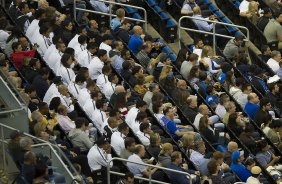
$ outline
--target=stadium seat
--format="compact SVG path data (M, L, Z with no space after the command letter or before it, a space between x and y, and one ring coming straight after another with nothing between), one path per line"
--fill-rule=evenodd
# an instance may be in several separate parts
M163 11L160 7L156 5L156 6L153 7L154 11L157 11L155 12L159 13Z
M124 8L127 13L130 14L137 13L138 11L138 9L129 7L126 7Z
M153 7L153 6L157 5L157 2L154 0L147 0L148 4Z

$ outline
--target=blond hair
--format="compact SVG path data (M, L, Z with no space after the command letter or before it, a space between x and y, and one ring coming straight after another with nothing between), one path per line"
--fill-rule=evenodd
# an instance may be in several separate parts
M173 148L172 144L168 143L165 143L161 145L162 149L160 152L160 154L164 154L169 152L169 151L173 149Z

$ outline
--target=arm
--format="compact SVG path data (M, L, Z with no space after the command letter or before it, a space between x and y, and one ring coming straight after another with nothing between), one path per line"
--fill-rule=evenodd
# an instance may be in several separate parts
M191 8L188 4L186 4L182 7L181 12L181 14L187 15L188 14L193 14L193 10Z

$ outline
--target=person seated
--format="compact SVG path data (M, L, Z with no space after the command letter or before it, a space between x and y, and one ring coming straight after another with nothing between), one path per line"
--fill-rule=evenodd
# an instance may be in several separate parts
M200 172L198 171L192 170L188 170L188 165L184 163L183 165L183 162L182 155L180 152L176 151L171 154L171 164L167 167L171 169L180 171L195 175L197 176L195 177L197 178L193 179L193 183L198 184L200 183L200 178L199 180ZM173 172L168 172L169 177L172 184L185 184L189 183L189 181L186 175L184 174L177 173ZM182 163L183 167L183 168L180 166Z
M263 33L266 26L272 17L272 11L267 7L266 7L262 9L263 12L263 16L260 17L257 23L257 26Z
M269 21L264 30L264 35L266 38L268 43L269 43L273 42L278 41L278 49L281 49L282 47L282 26L279 24L282 23L282 13L278 13L274 16L277 18L273 19L269 20Z
M257 138L255 134L256 134L254 130L253 124L252 126L250 123L247 123L245 126L244 132L241 133L239 137L239 140L247 147L252 151L256 151L256 146L257 146L256 142Z
M251 1L249 4L248 11L250 15L248 18L252 24L257 25L257 23L259 19L260 15L259 14L259 7L258 9L259 3L255 1Z
M161 149L160 153L158 157L158 160L161 164L163 167L168 167L171 163L171 155L173 152L174 151L173 148L172 144L168 143L164 143L163 145L162 143L162 151Z
M208 85L206 89L206 93L207 93L206 97L206 101L208 105L210 105L214 110L219 103L219 101L218 94L220 94L216 92L214 87L210 85Z
M126 172L124 176L122 180L121 178L116 184L134 184L135 182L134 181L134 177L133 173L129 172L127 172L127 174Z
M76 127L76 125L68 116L68 111L67 107L61 104L57 109L57 120L62 129L65 133L69 133L70 131Z
M275 145L281 150L282 149L282 145L280 135L279 135L281 131L282 126L281 124L281 120L273 120L269 125L269 129L266 134L266 135L271 142ZM277 133L278 131L278 135Z
M236 112L236 106L234 102L232 101L230 101L226 103L225 106L226 112L223 117L223 122L226 124L228 124L229 120L229 117L231 114Z
M126 147L122 149L120 155L120 157L124 159L128 159L130 156L134 154L135 147L136 145L135 140L131 137L126 137L124 141L125 146Z
M112 147L118 155L120 155L122 150L125 148L124 140L127 136L129 132L129 128L125 122L124 122L118 125L118 131L117 131L112 134L110 142Z
M269 46L267 45L262 45L261 48L261 52L263 53L258 55L261 59L263 61L266 63L271 57L271 52L272 52Z
M26 51L22 51L22 47L20 43L18 42L14 42L12 45L13 52L10 57L11 57L11 60L13 64L14 64L17 69L21 69L23 64L22 64L25 57L28 57L33 58L35 55L35 50L37 49L36 45L32 50Z
M241 35L235 35L235 38L230 40L229 41L226 45L223 51L224 56L228 59L233 60L237 54L239 50L242 46L244 37Z
M270 148L266 140L262 140L258 142L258 151L255 156L256 158L256 159L261 166L266 169L267 168L270 166L274 166L280 159L280 156L276 156L275 154L271 152Z
M240 3L239 7L240 13L239 15L243 17L251 17L251 13L249 11L250 2L252 2L252 0L244 0Z
M246 124L247 122L248 124L248 119L243 117L242 114L234 112L229 115L228 126L228 127L235 133L233 134L240 135L240 133L244 131Z
M251 176L247 179L246 184L259 184L261 183L259 179L259 177L261 173L262 170L261 169L259 166L253 166L251 170L252 176Z
M245 158L244 157L244 151L234 151L232 154L232 162L230 166L230 167L236 174L240 179L241 181L246 182L246 181L251 175L250 169L249 171L242 163L243 162Z
M244 110L247 114L249 118L254 119L256 113L259 108L259 105L258 104L260 100L259 99L256 93L250 93L248 96L248 101L245 106Z
M208 163L207 167L209 175L210 180L211 178L212 183L219 183L226 184L228 183L224 181L221 175L219 175L219 171L220 171L218 162L216 160L212 160Z

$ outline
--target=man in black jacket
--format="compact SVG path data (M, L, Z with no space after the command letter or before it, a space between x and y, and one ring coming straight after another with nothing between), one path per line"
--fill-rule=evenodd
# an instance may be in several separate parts
M124 20L121 24L121 26L115 29L113 32L114 35L119 38L125 43L128 43L130 38L130 34L128 32L130 28L131 25L129 21L128 20Z
M108 123L104 128L104 133L102 134L110 140L112 135L116 130L117 132L117 128L119 123L115 117L109 117L107 121Z
M186 102L187 103L183 105L182 110L184 114L184 116L185 116L191 121L189 122L194 122L195 118L198 113L197 102L197 97L192 95L191 95L187 98Z
M27 3L28 2L24 2L20 3L18 7L19 11L19 13L15 21L16 21L17 24L21 30L21 31L26 32L27 29L30 24L34 18L32 15L32 14Z

